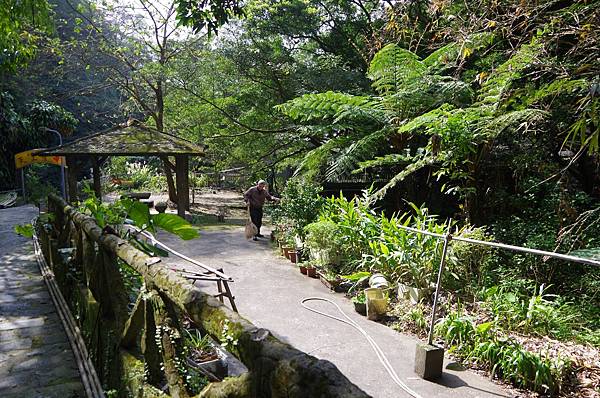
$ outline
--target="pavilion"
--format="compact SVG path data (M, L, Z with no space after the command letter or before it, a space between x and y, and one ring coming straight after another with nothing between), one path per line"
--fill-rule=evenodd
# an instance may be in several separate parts
M75 202L78 196L77 189L77 173L87 162L91 161L93 173L93 187L97 197L101 199L100 166L111 156L158 156L170 170L175 172L176 180L176 190L178 215L185 216L185 210L189 208L189 156L205 156L204 147L171 134L159 131L134 120L127 123L77 139L68 143L40 152L40 155L56 155L65 157L67 168L67 193L69 202ZM175 158L174 165L169 157Z

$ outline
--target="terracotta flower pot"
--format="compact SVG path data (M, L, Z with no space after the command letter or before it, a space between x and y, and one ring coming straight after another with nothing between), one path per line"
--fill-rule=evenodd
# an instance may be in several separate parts
M297 251L295 250L289 250L288 253L288 257L292 263L297 263Z
M316 268L312 267L310 268L306 268L307 274L307 276L314 278L317 278L317 275Z
M282 246L283 256L289 259L289 251L293 249L291 248L286 246Z
M299 266L299 269L302 274L306 275L307 273L307 268L304 266Z

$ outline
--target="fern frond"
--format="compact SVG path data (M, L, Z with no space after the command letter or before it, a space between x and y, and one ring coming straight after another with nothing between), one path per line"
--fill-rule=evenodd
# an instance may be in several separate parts
M333 122L334 123L351 123L349 124L367 122L379 124L386 124L389 120L389 111L385 107L381 100L377 98L371 100L353 104L347 104L340 106Z
M530 130L536 126L546 122L550 116L549 112L537 109L528 108L523 110L514 111L502 114L496 117L482 119L478 124L478 130L487 136L496 137L504 131L508 129L519 130Z
M453 42L446 45L435 51L423 60L423 64L428 67L430 73L440 73L449 68L455 67L462 61L487 48L493 44L495 40L495 34L492 32L480 32L471 35L461 42Z
M443 104L443 105L426 113L420 115L412 119L403 125L398 129L398 133L412 133L418 130L422 132L427 132L436 127L442 122L445 121L454 107L448 104Z
M360 161L373 156L386 141L388 136L394 131L390 128L385 128L366 136L354 142L343 150L334 160L328 169L326 174L326 178L331 181L353 171Z
M293 175L303 174L309 179L315 179L319 177L331 159L335 151L348 145L351 140L346 137L336 137L313 149L306 153L306 154L299 164Z
M398 154L387 154L387 155L374 158L374 159L363 161L358 163L359 167L351 173L356 174L364 172L368 169L385 166L396 166L402 163L412 162L414 159L414 157L410 155Z
M395 176L384 186L373 194L371 198L375 201L383 199L387 193L388 190L394 187L401 182L407 177L413 173L435 162L435 158L429 154L425 154L405 168Z
M305 122L315 120L320 120L333 119L344 106L363 106L371 101L369 97L361 96L357 96L336 92L329 91L324 93L306 94L275 107L286 115L295 120Z
M369 67L368 73L368 77L373 81L372 85L379 93L383 94L396 92L400 86L413 79L421 77L426 71L425 65L421 62L419 57L410 51L402 48L395 44L388 44L375 55Z
M584 79L557 79L548 84L546 84L541 87L532 95L527 97L526 105L531 105L546 99L557 97L564 94L571 94L576 95L580 93L584 90L588 90L591 83Z
M531 43L520 47L519 50L493 72L483 86L479 98L479 102L484 105L489 104L497 108L499 105L504 94L510 87L512 82L520 78L524 70L533 66L540 62L544 48L540 40L533 38Z

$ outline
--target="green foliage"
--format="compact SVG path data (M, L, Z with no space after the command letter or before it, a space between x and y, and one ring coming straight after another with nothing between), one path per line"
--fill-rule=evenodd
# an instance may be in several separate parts
M206 28L209 35L212 33L216 34L219 27L228 22L231 18L243 16L244 15L241 2L236 0L204 0L200 1L180 0L176 0L178 18L179 24L191 27L195 34Z
M367 253L369 248L369 241L379 235L379 228L375 211L371 208L369 191L364 191L362 197L355 197L350 200L347 199L340 193L339 197L332 197L327 200L319 216L319 221L334 223L337 227L339 234L338 242L341 246L341 255L344 261L349 264L356 264L362 259L363 253Z
M423 289L429 288L433 280L442 249L440 242L437 238L427 235L405 230L401 226L408 226L438 234L446 233L447 227L443 224L438 224L435 216L430 215L427 208L409 203L413 210L413 214L407 213L399 217L388 218L381 216L379 221L381 232L379 238L369 241L370 251L363 258L362 265L373 272L377 271L381 272L393 281L397 281Z
M49 128L59 131L62 136L69 136L78 124L78 120L69 112L62 107L56 104L41 100L36 100L31 104L28 116L34 126L31 127L40 129Z
M526 350L512 339L504 337L497 333L494 322L488 322L476 324L472 318L459 312L452 312L436 325L436 331L444 340L454 354L460 357L487 367L491 371L492 375L500 377L513 383L519 387L532 389L541 393L553 394L559 391L563 380L571 369L570 363L560 358L551 358L547 356L530 352Z
M415 79L421 78L426 73L426 67L417 55L408 50L402 48L395 44L388 44L377 53L373 58L369 67L368 76L373 82L373 86L380 94L392 94L398 92L402 85L406 84Z
M304 229L305 237L304 243L311 253L311 257L315 257L314 259L323 263L318 265L338 264L344 255L343 250L340 231L336 223L328 221L318 221L307 225Z
M315 221L323 204L324 200L319 194L322 189L299 179L290 179L282 195L282 199L278 208L273 211L272 217L274 223L291 227L295 234L304 236L304 228L309 224Z
M190 240L198 237L198 229L179 216L174 214L151 214L147 205L135 200L124 198L119 200L114 203L104 203L95 197L92 189L88 186L83 189L89 197L80 204L80 211L91 215L96 221L98 225L102 228L109 226L113 229L124 234L124 238L128 239L133 245L150 255L167 256L167 252L161 249L136 238L136 234L131 234L128 232L121 231L121 225L129 218L135 226L143 231L146 230L154 233L158 229L162 229L175 235L184 240Z
M569 303L564 302L559 296L547 293L548 288L541 284L540 288L535 287L530 295L526 295L518 291L511 291L502 286L494 286L485 290L484 295L485 300L484 305L492 314L497 325L511 331L517 331L527 334L535 334L541 336L550 336L561 340L573 338L576 331L581 328L581 315L576 308Z
M190 240L198 237L198 230L187 222L186 220L174 214L161 213L151 216L154 228L159 228L178 236L179 237L184 240Z
M185 329L185 337L184 335L185 343L183 343L187 346L202 352L214 351L214 348L211 343L210 336L206 333L203 337L199 330L195 329L191 333L189 329Z
M474 297L478 290L483 284L486 273L490 271L485 268L485 265L493 253L491 247L480 245L476 245L459 241L453 240L449 247L449 251L446 264L446 270L443 275L443 286L452 291L464 297ZM466 225L462 229L454 234L460 237L484 241L490 241L494 238L487 232L485 228Z
M0 131L3 138L0 142L0 187L7 189L13 187L16 180L16 173L14 159L14 154L30 149L43 147L56 142L55 136L43 130L44 126L57 129L64 134L70 133L77 123L73 115L57 105L42 101L35 101L18 107L12 95L0 90ZM35 189L50 185L40 180L35 180L38 173L29 173L33 179L30 194L34 195L34 200L39 201L49 189ZM46 166L33 165L36 171L42 170Z
M34 233L34 228L32 224L28 223L24 224L18 224L14 226L14 232L17 234L22 236L26 238L32 238Z
M89 185L84 187L84 191L87 195L87 197L80 205L79 210L84 213L90 215L95 219L97 224L102 228L108 226L115 227L123 223L127 213L126 209L122 202L119 201L112 204L101 202L95 195L91 187Z
M55 183L48 177L55 176L60 169L56 166L52 166L39 164L34 164L27 167L25 174L25 181L27 200L30 203L36 204L45 203L49 194L52 193L59 194L58 184L59 185L57 178Z
M165 213L151 214L147 205L143 203L129 199L121 199L120 201L127 215L138 228L152 232L156 232L157 229L162 229L175 235L184 240L190 240L198 237L198 230L184 219L178 215Z
M52 21L51 18L51 8L49 4L46 0L25 0L21 1L3 0L0 4L0 72L10 71L14 71L19 67L25 66L34 56L42 39L51 32Z

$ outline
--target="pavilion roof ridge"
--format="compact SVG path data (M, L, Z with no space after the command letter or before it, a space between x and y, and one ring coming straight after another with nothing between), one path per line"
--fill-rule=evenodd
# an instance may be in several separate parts
M168 132L160 131L153 127L148 126L136 120L117 125L76 139L65 144L44 150L41 154L54 155L120 155L124 156L165 155L204 155L204 147L191 141ZM107 136L105 140L100 140L101 136Z

